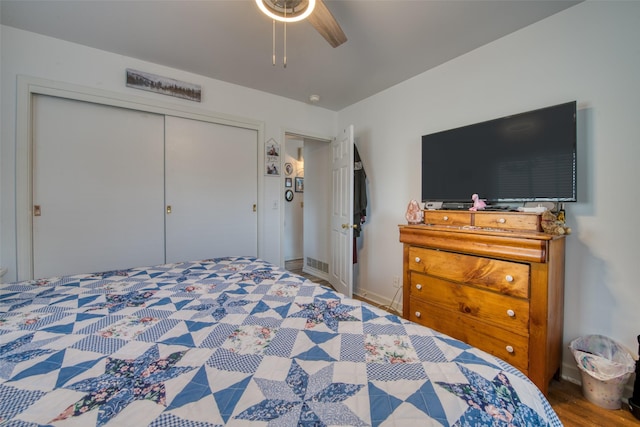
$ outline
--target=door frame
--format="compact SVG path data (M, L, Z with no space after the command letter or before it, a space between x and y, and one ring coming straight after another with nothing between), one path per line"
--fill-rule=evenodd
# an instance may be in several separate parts
M317 134L310 132L288 128L283 128L281 136L283 143L281 151L282 153L286 153L286 146L287 136L297 137L303 140L308 139L321 142L331 143L334 137L334 136L329 137L329 136ZM284 191L280 191L282 189L284 189L286 175L282 173L280 179L279 192L280 218L280 265L283 269L285 265L284 254L284 244L285 222L285 206ZM304 265L305 255L303 251L303 269ZM281 171L284 166L285 165L281 165ZM331 230L327 230L328 233Z
M204 110L158 100L49 80L20 75L17 79L16 144L16 256L17 280L33 279L33 243L32 218L33 194L32 189L33 164L32 160L33 144L32 126L33 116L32 102L35 95L44 95L117 107L169 116L174 116L253 130L257 132L258 167L257 202L259 203L264 192L264 182L261 178L264 174L264 122L236 116L214 113ZM258 256L261 256L260 251L261 244L260 240L262 224L264 223L264 209L258 209Z

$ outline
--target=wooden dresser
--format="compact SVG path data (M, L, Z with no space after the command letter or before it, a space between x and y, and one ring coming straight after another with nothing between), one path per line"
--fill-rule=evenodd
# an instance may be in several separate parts
M565 241L564 236L553 236L540 232L540 215L532 213L504 212L425 211L425 224L400 226L400 240L403 244L403 317L461 340L507 361L525 373L546 396L549 382L560 371L563 340L564 263Z

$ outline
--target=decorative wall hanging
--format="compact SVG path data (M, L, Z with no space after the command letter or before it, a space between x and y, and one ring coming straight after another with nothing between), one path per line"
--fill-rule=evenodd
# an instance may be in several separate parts
M293 171L293 167L292 163L285 163L285 173L287 176L291 175Z
M295 192L300 192L301 194L304 190L304 178L302 177L296 177L295 180Z
M139 89L199 102L201 101L201 86L196 84L189 83L145 72L138 71L131 69L126 69L126 86Z
M292 178L285 178L285 188L291 188L292 186Z
M293 200L294 196L293 192L290 190L286 190L285 194L285 198L287 202L291 202Z
M265 175L272 176L280 176L280 149L279 145L276 141L271 138L265 144Z

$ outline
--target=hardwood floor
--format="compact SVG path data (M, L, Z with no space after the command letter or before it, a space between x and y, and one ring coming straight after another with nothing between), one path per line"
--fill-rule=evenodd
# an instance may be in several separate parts
M625 398L621 410L608 410L600 407L586 400L583 396L581 386L577 385L565 380L551 382L548 398L551 405L558 415L565 427L640 427L640 422L629 410ZM302 259L285 262L286 269L302 276L317 283L331 287L330 283L324 280L303 272ZM381 308L380 305L354 295L355 298Z
M623 427L632 426L636 427L640 426L640 420L636 419L633 414L629 411L626 399L623 399L622 408L617 410L608 410L591 403L584 398L582 393L581 386L562 380L564 381L553 381L549 389L549 394L548 399L554 409L563 423L565 427L606 427L610 426Z
M298 259L285 262L285 267L287 270L304 277L314 282L322 285L327 286L333 289L332 285L327 281L309 274L303 272L303 259Z

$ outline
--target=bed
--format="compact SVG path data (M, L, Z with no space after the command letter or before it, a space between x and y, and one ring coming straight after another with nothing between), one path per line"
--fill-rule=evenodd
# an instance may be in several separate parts
M542 393L523 375L509 364L456 340L340 294L257 258L230 257L37 280L0 285L0 426L129 426L344 426L525 426L562 425Z

